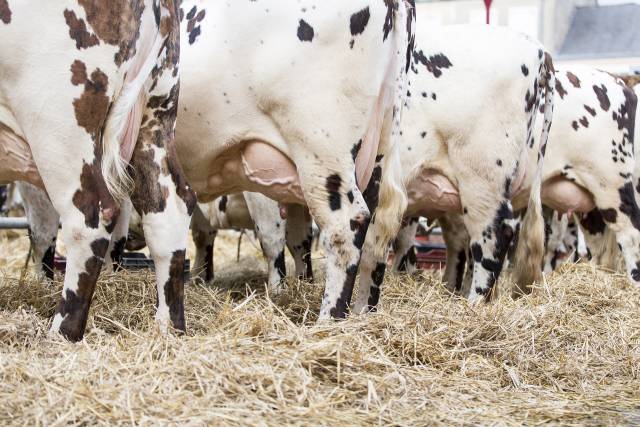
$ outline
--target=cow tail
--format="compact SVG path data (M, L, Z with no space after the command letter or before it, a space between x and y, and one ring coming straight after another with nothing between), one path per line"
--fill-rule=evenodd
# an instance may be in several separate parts
M552 122L554 103L555 72L551 56L545 52L539 80L540 90L544 90L544 112L543 116L544 122L542 128L536 173L532 185L528 204L521 228L515 254L514 278L516 285L514 296L530 293L532 283L542 279L542 266L545 249L544 219L542 213L541 191L542 181L542 172L546 147ZM534 110L534 118L538 111Z
M408 73L411 63L415 38L415 4L413 0L399 0L395 16L393 36L395 45L394 73L385 82L393 94L393 107L387 109L382 130L383 134L378 152L378 157L383 156L381 161L383 171L380 183L378 207L372 219L375 233L368 233L367 246L372 248L375 255L380 257L385 255L389 242L397 235L402 218L407 207L407 199L403 179L403 172L400 160L400 128L402 109L405 104L408 85Z
M116 201L121 201L129 195L133 186L133 182L127 170L129 159L123 159L121 143L125 133L132 110L139 99L141 93L158 60L158 56L162 49L166 39L159 30L154 39L152 47L138 73L134 79L124 84L111 107L108 114L102 136L102 154L101 169L108 190Z

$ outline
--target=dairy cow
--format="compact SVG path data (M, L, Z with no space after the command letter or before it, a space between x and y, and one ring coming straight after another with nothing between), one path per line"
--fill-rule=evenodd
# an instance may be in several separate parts
M183 286L182 272L189 219L196 199L177 161L173 140L178 95L179 21L178 5L173 0L143 0L104 2L90 0L43 2L27 0L1 0L0 8L0 181L22 180L44 188L62 219L62 235L68 249L68 260L62 296L52 323L52 329L71 340L78 340L83 337L95 284L113 232L123 217L121 208L130 193L137 209L141 211L149 244L157 268L158 306L156 317L163 329L171 326L184 331Z
M401 127L403 169L409 200L405 218L423 216L440 219L446 238L460 232L459 244L454 244L447 238L447 278L452 287L460 287L467 257L472 265L469 300L476 302L488 297L501 271L506 253L515 231L514 209L528 207L522 230L526 244L518 247L520 263L516 279L525 286L539 277L544 247L544 229L540 201L540 173L551 119L555 81L552 60L537 42L503 28L480 26L429 27L418 27L407 106ZM386 265L383 258L363 256L360 284L355 310L366 311L376 306ZM538 119L536 111L543 102L547 113ZM416 222L408 220L405 227L414 229ZM409 230L403 240L411 239L414 230ZM540 121L541 131L534 132L535 123ZM532 165L526 161L531 155L536 160ZM400 252L401 259L411 252Z
M397 230L406 201L402 186L397 142L401 111L406 97L406 73L411 63L414 18L413 1L403 0L341 0L285 2L279 0L219 2L213 1L184 1L181 6L183 39L181 63L182 78L177 135L178 154L200 201L207 202L222 195L240 191L260 192L284 205L283 212L290 210L289 204L306 204L322 232L322 240L327 258L326 284L319 319L343 317L347 314L362 249L369 227L371 247L380 253Z
M583 166L576 172L580 177L589 175L589 180L578 178L585 186L589 184L594 187L585 187L593 196L595 208L581 216L580 229L584 235L593 262L607 268L617 270L621 255L628 274L634 281L638 281L639 243L637 229L640 225L637 203L637 193L640 189L640 166L638 162L640 147L635 143L640 137L640 129L637 125L638 116L635 112L637 98L640 94L637 76L612 76L601 71L573 69L566 74L572 78L563 92L567 99L593 96L591 90L596 91L597 101L593 101L594 106L587 109L587 102L582 106L575 100L571 105L578 110L571 115L567 112L559 111L566 122L571 123L570 128L575 129L574 123L580 124L575 132L565 132L563 144L555 148L559 155L576 157ZM588 85L583 74L598 76L601 81L599 85ZM582 119L577 119L576 112L583 114L584 109L590 113ZM605 196L608 203L601 202ZM591 111L600 113L592 116Z
M550 228L547 238L546 271L550 271L558 264L559 252L567 239L572 240L552 218L558 215L579 216L586 244L598 263L614 269L615 264L610 254L612 248L620 248L629 278L635 282L640 281L640 211L637 204L638 173L636 160L637 150L634 142L637 96L622 81L607 73L586 67L557 70L555 110L543 172L542 203L549 208L548 223ZM466 237L450 234L451 245L461 245ZM529 160L529 168L534 166L536 159L532 156Z

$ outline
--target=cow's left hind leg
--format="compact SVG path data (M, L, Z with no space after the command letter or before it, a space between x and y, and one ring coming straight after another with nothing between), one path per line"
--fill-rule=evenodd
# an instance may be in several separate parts
M284 220L280 216L278 203L259 193L245 192L243 193L250 214L255 224L255 229L263 251L268 263L268 282L271 293L278 294L281 290L281 281L286 275L285 252L286 225Z
M142 138L137 145L132 159L133 177L135 188L131 198L134 207L140 215L146 241L155 265L158 298L156 317L161 330L166 331L169 325L179 331L185 331L184 302L184 270L188 233L191 215L196 203L195 194L186 183L183 173L172 145L166 145L161 143L167 136L162 136L163 130L155 128L154 123L143 123ZM143 135L157 135L148 141Z
M411 273L415 271L417 267L417 258L415 246L415 238L419 223L417 217L413 218L408 218L404 220L401 228L393 244L394 250L393 270L397 272L402 272Z
M296 276L301 279L313 281L313 273L311 257L311 252L313 237L312 221L309 212L304 206L291 204L287 208L286 231L286 244L294 259L295 265Z

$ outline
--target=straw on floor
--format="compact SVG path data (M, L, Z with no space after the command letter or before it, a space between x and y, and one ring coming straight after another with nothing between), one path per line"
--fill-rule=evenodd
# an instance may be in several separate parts
M566 425L640 424L640 289L627 283L621 276L599 271L587 264L565 267L536 287L532 295L513 301L505 293L494 303L474 307L446 292L435 272L412 277L388 275L379 312L338 322L315 324L322 286L290 280L284 294L273 298L265 293L263 265L244 255L241 265L218 262L217 287L191 283L186 290L188 336L159 335L153 322L155 290L151 273L103 274L96 292L85 341L73 345L46 333L62 284L45 285L29 278L21 283L15 274L0 279L0 424L218 423L232 425L357 425L370 424L423 425L480 424L529 425L548 422Z

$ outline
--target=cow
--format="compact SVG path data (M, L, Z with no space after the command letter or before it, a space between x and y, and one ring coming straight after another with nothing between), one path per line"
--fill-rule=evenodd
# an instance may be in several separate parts
M182 26L180 118L176 132L178 154L187 175L201 202L205 203L226 194L242 191L259 192L282 204L284 214L299 205L306 205L322 232L321 240L326 254L326 284L318 319L344 318L348 311L362 248L365 243L376 253L384 252L386 244L397 231L406 202L401 175L398 144L400 119L407 92L406 75L412 61L415 9L412 0L299 1L294 5L279 0L219 2L221 1L182 1Z
M286 244L295 262L295 274L302 279L313 280L313 273L311 259L311 248L313 237L311 219L308 212L301 205L292 205L287 211L287 217L282 219L278 203L259 193L245 192L222 196L212 202L198 205L192 220L192 235L196 250L195 270L203 281L210 282L214 279L213 260L214 243L218 231L226 229L254 229L268 263L268 282L271 292L277 294L280 290L280 282L286 275L286 270L284 249Z
M524 286L539 278L544 248L544 227L540 202L541 168L552 115L555 80L552 59L539 43L504 28L481 26L418 27L409 84L409 98L401 126L403 172L409 200L405 223L408 228L415 227L415 217L440 218L447 247L447 266L445 278L453 288L460 287L467 258L471 259L472 281L468 298L474 304L489 297L502 268L509 244L516 231L515 209L528 208L520 233L524 235L516 257L520 261L516 279ZM359 291L354 310L359 313L374 310L378 301L386 264L384 258L365 255L362 262ZM544 103L546 113L538 119L536 111ZM541 132L534 133L535 122L540 122ZM537 160L533 165L526 164L530 155ZM400 258L414 249L410 249L399 253ZM450 238L459 234L456 245ZM414 229L404 234L410 239Z
M73 341L82 340L97 278L110 245L112 234L127 217L122 214L129 198L141 213L149 246L156 265L158 298L156 318L162 330L171 327L184 332L183 264L190 217L197 201L177 160L174 137L179 87L179 5L172 0L139 0L104 2L90 0L43 2L31 0L1 0L0 5L0 177L1 182L22 180L45 189L62 221L62 236L69 251L62 297L53 317L51 330Z
M578 216L587 246L593 255L595 262L609 268L615 268L615 263L610 254L611 248L620 247L625 262L627 275L632 282L640 282L640 214L635 193L638 186L638 174L636 161L635 130L637 95L620 80L610 74L587 67L573 67L569 69L559 68L556 73L556 97L553 121L543 172L542 202L549 210L548 216L559 215ZM552 270L555 251L564 238L572 236L555 236L551 232L546 256L547 262L546 271ZM449 238L454 245L461 237L450 234ZM532 168L537 159L530 157L528 166ZM466 285L461 293L469 292ZM547 222L552 225L550 217Z
M581 113L585 110L590 113L576 122L580 131L564 133L564 145L557 147L560 155L582 156L583 171L580 175L593 174L588 181L583 180L586 190L592 193L596 208L581 216L580 227L593 262L610 270L618 270L621 254L628 274L633 281L638 281L638 247L638 231L640 215L637 210L637 193L640 189L640 148L635 142L640 138L635 107L640 91L638 76L612 76L602 71L571 69L571 82L579 82L578 86L569 83L565 95L568 101L571 96L589 97L591 90L597 90L598 104L602 101L602 109L608 107L604 114L592 117L593 108L587 109L587 103L582 106L575 100L572 105ZM590 86L583 84L584 78L581 74L588 72L597 75L603 81L598 85ZM567 122L574 118L570 125L573 130L576 113L572 115L567 113L562 115ZM609 205L614 205L613 210L602 201L606 197ZM615 102L624 97L625 102ZM631 134L633 138L624 137ZM590 183L593 187L586 187Z

